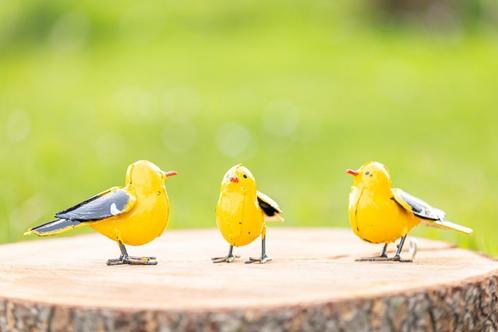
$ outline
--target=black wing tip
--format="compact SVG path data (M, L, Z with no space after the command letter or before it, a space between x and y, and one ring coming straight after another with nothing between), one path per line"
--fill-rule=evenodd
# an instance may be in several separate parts
M268 216L268 217L272 217L276 215L282 213L277 209L260 198L258 196L258 203L261 209L263 210L264 214Z

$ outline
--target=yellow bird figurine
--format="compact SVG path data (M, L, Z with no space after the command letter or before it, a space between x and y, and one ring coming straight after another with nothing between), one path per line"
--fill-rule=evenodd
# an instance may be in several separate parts
M266 228L265 221L283 221L282 212L277 203L265 194L257 191L255 178L247 168L239 164L228 170L223 179L221 184L220 193L216 208L216 220L219 229L224 238L230 245L227 257L218 257L212 258L213 263L231 262L237 257L233 255L233 246L237 247L246 245L252 242L261 235L262 241L262 249L260 258L251 258L245 263L265 263L271 260L266 253Z
M132 245L136 246L146 244L162 234L168 225L169 213L170 209L168 196L164 184L165 180L177 173L173 171L164 172L151 162L142 160L132 164L128 167L124 187L113 187L55 215L55 220L30 229L25 234L33 233L39 236L46 236L61 233L86 224L118 244L122 255L117 259L109 259L106 264L113 265L129 264L136 265L157 265L156 257L133 257L128 255L125 245Z
M406 259L401 259L400 255L408 232L415 226L420 223L439 228L453 230L468 234L472 233L472 229L445 220L445 212L432 206L400 189L392 188L390 176L385 167L380 162L368 162L357 170L348 169L346 172L354 177L349 199L349 219L354 233L363 240L374 244L385 243L380 256L358 259L358 261L376 261L380 260L399 261L413 261ZM386 253L388 244L397 240L401 239L394 257L388 258Z

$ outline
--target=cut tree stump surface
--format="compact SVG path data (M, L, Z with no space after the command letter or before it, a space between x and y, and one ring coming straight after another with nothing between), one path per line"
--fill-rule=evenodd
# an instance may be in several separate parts
M181 330L194 330L199 328L257 330L270 327L295 330L367 328L374 329L428 326L445 330L457 326L497 328L497 299L498 263L484 256L441 242L417 239L419 251L414 263L372 262L354 262L355 258L378 254L382 247L359 241L350 231L324 228L274 228L268 230L267 249L272 261L266 264L243 264L248 257L260 255L260 240L234 251L242 257L230 264L212 264L210 257L227 255L228 245L216 230L192 230L170 231L146 246L127 248L131 256L157 256L158 266L106 266L106 259L118 257L119 250L116 244L97 234L37 240L0 246L0 328L25 329L23 328L93 330L121 327L153 330L165 327ZM396 248L393 244L389 255Z

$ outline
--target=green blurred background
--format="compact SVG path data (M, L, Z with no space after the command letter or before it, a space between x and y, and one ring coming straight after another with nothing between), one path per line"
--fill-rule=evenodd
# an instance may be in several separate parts
M374 1L318 0L231 1L227 0L143 2L129 1L3 1L0 5L0 132L1 170L0 203L0 242L21 240L25 228L50 220L53 213L106 188L123 183L127 165L138 159L149 159L163 168L180 171L167 185L173 207L170 228L215 227L214 210L220 181L227 168L242 161L256 176L260 189L279 201L285 212L287 226L321 226L348 227L347 204L351 181L343 169L358 167L367 160L379 160L389 167L395 184L449 212L449 219L476 229L473 237L421 227L414 233L498 255L497 209L498 195L498 7L496 1Z

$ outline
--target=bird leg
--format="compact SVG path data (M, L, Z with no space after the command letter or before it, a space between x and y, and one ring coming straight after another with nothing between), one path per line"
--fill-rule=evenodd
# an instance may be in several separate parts
M407 234L405 234L401 239L397 247L397 249L396 253L394 257L388 259L389 261L402 262L413 262L414 253L413 255L412 253L412 258L410 259L402 259L400 255L402 251L403 246L407 236Z
M257 263L263 264L267 262L271 261L271 257L270 259L266 254L266 227L264 227L262 234L262 249L261 256L260 258L256 258L250 257L248 261L245 262L246 264Z
M139 257L129 256L127 252L126 248L122 242L118 241L118 243L121 253L120 257L117 259L110 259L107 261L107 265L122 265L126 264L133 265L157 265L158 261L157 263L156 257Z
M388 243L385 243L384 245L381 253L380 256L368 257L359 258L354 261L385 261L389 260L387 256L387 251Z
M233 255L233 245L230 245L228 255L223 257L215 257L211 258L212 262L215 263L221 263L225 262L226 263L230 263L234 261L236 257L237 258L241 257Z

